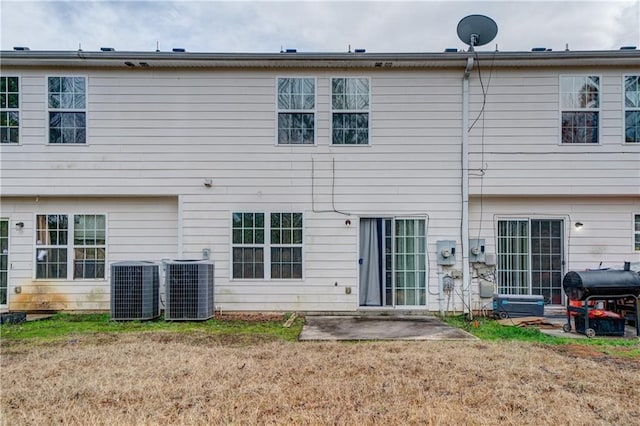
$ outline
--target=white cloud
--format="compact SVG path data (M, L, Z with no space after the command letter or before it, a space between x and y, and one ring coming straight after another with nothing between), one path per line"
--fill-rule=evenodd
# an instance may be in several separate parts
M616 49L622 45L640 45L640 0L616 1L342 1L269 2L265 1L48 1L40 2L3 0L1 4L1 49L9 49L18 45L28 46L33 50L75 50L81 42L83 50L98 50L102 45L124 50L153 51L158 41L162 51L181 46L190 51L221 52L276 52L282 47L308 51L346 51L349 45L353 48L365 48L370 52L428 52L440 51L447 47L464 47L456 34L457 23L464 16L474 13L487 14L498 23L499 31L495 41L483 49L492 50L496 43L501 50L526 50L539 46L562 50L567 42L572 50Z

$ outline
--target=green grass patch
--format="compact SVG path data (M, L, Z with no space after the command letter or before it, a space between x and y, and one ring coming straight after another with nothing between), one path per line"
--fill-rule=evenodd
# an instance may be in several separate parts
M257 336L288 341L296 341L301 331L303 323L302 318L297 318L289 328L283 326L288 316L280 318L253 320L248 316L244 319L218 317L205 321L182 321L168 322L161 319L149 321L111 321L109 314L80 314L58 313L51 318L14 325L0 325L0 338L10 341L28 339L44 341L62 339L82 335L98 333L157 332L191 333L196 332L217 335L232 335Z
M565 343L592 345L596 346L611 347L619 346L624 347L637 347L640 345L637 339L629 339L605 337L596 337L589 339L577 339L552 336L543 333L536 327L531 326L529 327L505 326L500 324L494 319L481 317L477 318L472 321L467 320L464 316L446 316L441 319L448 324L462 329L483 340L494 341L522 341L546 344L567 344Z

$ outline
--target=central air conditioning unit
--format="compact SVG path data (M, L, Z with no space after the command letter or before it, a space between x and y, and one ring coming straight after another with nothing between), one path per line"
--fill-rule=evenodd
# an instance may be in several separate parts
M206 320L212 318L215 310L214 299L214 262L203 260L176 260L165 262L165 295L166 299L165 314L165 320Z
M159 286L160 280L159 265L152 262L138 261L117 262L111 265L111 320L150 320L160 316L159 297Z

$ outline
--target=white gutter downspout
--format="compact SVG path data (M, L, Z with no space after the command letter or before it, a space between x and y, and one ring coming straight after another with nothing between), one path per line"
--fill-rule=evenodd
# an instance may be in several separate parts
M444 317L445 312L444 311L444 299L443 276L443 269L442 265L438 265L438 269L437 273L438 279L438 297L439 313L441 317Z
M178 233L177 238L178 242L177 253L178 259L183 259L183 244L184 240L183 217L183 196L178 194L178 219L177 217L178 225L178 230L177 228Z
M462 266L462 272L463 282L462 286L463 312L468 314L470 319L472 319L471 301L472 297L470 278L469 251L468 243L469 241L469 128L469 79L474 63L473 57L468 57L466 68L464 72L463 85L462 126L462 151L461 155L462 173L462 205L461 248L463 265Z

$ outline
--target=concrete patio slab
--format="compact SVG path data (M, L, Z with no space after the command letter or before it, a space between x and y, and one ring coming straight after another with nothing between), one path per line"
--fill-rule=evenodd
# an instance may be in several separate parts
M391 316L387 317L377 316L307 316L299 340L304 341L370 340L479 340L475 337L464 331L446 324L435 317L423 316Z

